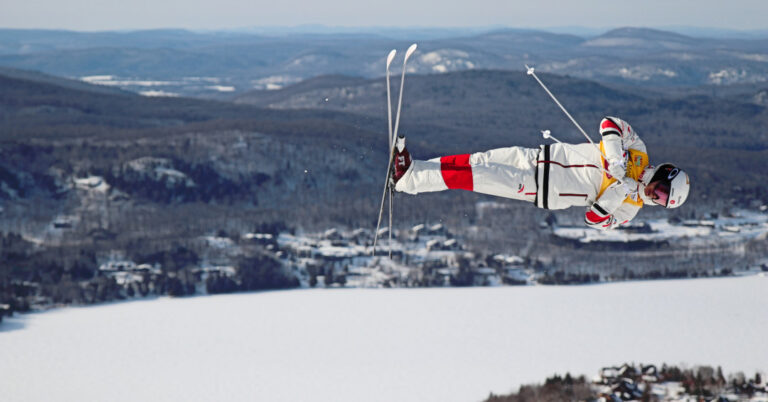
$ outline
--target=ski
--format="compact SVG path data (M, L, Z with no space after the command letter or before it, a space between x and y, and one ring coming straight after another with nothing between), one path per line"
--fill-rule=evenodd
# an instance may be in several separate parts
M414 43L406 51L403 63L398 104L395 120L394 131L392 125L392 111L390 81L390 66L396 54L396 50L391 50L387 58L386 66L387 105L388 111L388 147L389 157L388 165L376 228L372 250L372 256L374 256L386 198L389 193L389 240L390 246L389 255L390 259L392 255L391 243L392 245L392 222L394 186L391 179L392 173L394 152L396 144L401 111L404 83L407 61L418 46Z

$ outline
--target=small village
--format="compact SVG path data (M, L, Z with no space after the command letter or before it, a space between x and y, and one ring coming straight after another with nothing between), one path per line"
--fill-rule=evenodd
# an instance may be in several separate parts
M530 261L518 256L499 254L483 259L464 248L456 237L441 224L419 224L406 231L393 231L393 239L389 239L388 229L380 229L374 256L373 232L365 229L346 231L330 229L320 233L247 233L235 239L219 236L207 236L200 239L206 251L198 265L188 269L195 282L195 293L203 294L210 293L205 285L212 277L237 279L239 268L231 263L239 256L256 251L279 263L285 273L297 279L299 287L410 287L522 285L535 284L537 280L536 261ZM117 285L128 289L160 275L167 274L159 264L139 264L123 258L120 252L109 254L99 265L100 274L114 279Z
M583 226L575 227L553 227L553 234L564 241L576 242L583 245L591 243L614 244L622 243L663 244L672 241L684 241L692 246L705 246L717 243L731 243L764 238L768 235L768 206L763 205L756 209L731 210L726 213L709 213L704 218L683 220L653 219L627 225L619 230L606 231L592 230Z
M460 237L439 224L417 224L406 230L394 230L391 239L387 228L380 229L374 255L374 234L372 230L360 228L350 230L330 229L315 234L300 231L271 233L246 233L238 237L208 236L200 239L200 248L207 250L196 267L190 267L188 276L194 278L195 294L211 293L204 284L213 276L237 279L239 268L231 263L239 256L256 250L279 264L287 275L296 278L299 288L329 287L406 287L485 286L594 283L608 280L598 275L564 275L557 267L532 258L509 254L482 255L463 246ZM716 242L731 242L768 235L768 216L762 213L743 213L706 220L674 222L656 220L610 232L590 231L580 228L557 227L551 228L555 236L580 242L609 243L624 245L652 242L667 243L674 239L706 245ZM100 264L100 272L115 279L118 285L126 287L146 279L148 275L161 275L164 271L160 265L139 264L121 259L116 252ZM768 259L754 265L724 272L731 274L763 274L768 271Z
M524 285L536 284L542 274L539 262L514 255L498 254L490 256L479 256L463 246L457 237L441 224L418 224L407 230L394 231L391 241L388 229L380 229L374 256L374 234L372 230L358 229L343 231L336 228L317 233L290 232L229 234L221 233L198 237L171 251L151 254L152 262L133 261L123 250L113 250L97 256L95 273L78 280L65 273L56 287L35 280L15 281L11 283L15 296L13 305L0 305L0 320L14 312L37 311L68 304L85 305L116 300L163 296L187 296L285 288L324 288L357 287L363 288Z
M638 400L667 401L739 401L768 402L768 386L764 374L758 373L750 378L741 373L725 376L720 367L699 366L692 369L687 369L664 365L660 369L656 365L624 364L617 367L604 367L592 380L591 388L598 396L597 400L606 402Z
M522 385L517 392L507 395L496 395L492 393L484 402L515 402L532 400L545 401L559 401L563 400L576 401L612 402L631 401L675 402L690 401L742 402L768 402L768 387L764 373L759 371L751 376L742 372L725 374L720 366L698 366L690 367L664 364L658 365L648 364L625 363L619 366L609 366L601 368L595 376L588 378L584 375L576 376L567 373L563 376L557 374L546 379L543 384Z
M221 232L192 239L181 248L150 263L132 260L120 249L96 255L98 268L92 277L68 282L68 286L52 289L34 281L14 282L15 293L27 295L13 305L0 305L0 316L19 311L40 310L64 304L87 304L149 296L183 296L284 288L327 288L350 287L360 288L583 284L622 279L594 273L571 273L548 261L520 255L479 253L462 243L462 238L439 223L421 223L406 229L394 230L391 237L387 227L379 230L374 254L374 231L362 228L344 230L333 228L320 232L306 232L299 230L276 230L260 232L234 233ZM561 242L574 241L580 247L604 247L614 245L628 249L635 247L663 247L672 240L702 247L764 238L768 233L768 217L763 210L738 212L709 219L680 221L654 220L609 232L553 225L548 229ZM768 270L768 258L750 266L720 270L720 275L745 274L765 275Z

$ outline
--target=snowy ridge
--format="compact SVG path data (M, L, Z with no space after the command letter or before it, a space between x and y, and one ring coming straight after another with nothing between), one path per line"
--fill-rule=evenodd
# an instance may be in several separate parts
M417 62L422 68L429 66L432 72L439 73L443 73L451 71L468 70L474 69L476 65L471 59L469 53L456 49L440 49L434 51L428 52L421 55L417 58Z

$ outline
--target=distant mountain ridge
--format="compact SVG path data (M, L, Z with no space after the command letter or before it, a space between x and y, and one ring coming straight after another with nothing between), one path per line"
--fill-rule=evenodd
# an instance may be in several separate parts
M582 43L582 46L593 47L621 47L630 48L635 51L639 49L659 50L663 49L668 50L679 50L695 48L706 44L707 40L700 40L687 36L675 33L645 28L634 28L627 27L612 30L594 38L589 39Z
M0 29L0 54L27 54L93 48L118 47L143 48L182 48L204 46L227 43L231 43L240 39L251 41L260 39L259 35L230 32L221 32L201 33L180 29L160 29L129 31L113 31L85 32L65 30L5 29Z
M11 78L50 84L66 88L96 93L110 94L129 95L137 96L132 92L122 90L116 87L111 87L100 85L93 85L77 80L73 80L54 76L33 71L24 70L0 67L0 76Z
M338 74L370 78L382 76L385 55L393 48L404 50L412 41L371 34L312 34L269 36L244 33L204 33L175 30L91 33L44 31L0 30L0 66L37 71L65 77L112 76L111 84L131 91L221 98L230 92L239 93L254 89L278 88L316 76ZM693 37L666 31L644 28L618 28L592 38L532 30L504 29L453 37L437 37L420 41L409 68L416 73L442 73L475 69L518 70L526 64L535 66L541 71L605 82L640 86L671 87L689 87L703 85L752 84L768 81L768 39L728 39ZM209 80L212 84L201 84L201 80Z

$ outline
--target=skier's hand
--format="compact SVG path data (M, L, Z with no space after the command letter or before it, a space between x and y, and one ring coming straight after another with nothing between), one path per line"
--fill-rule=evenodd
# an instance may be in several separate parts
M633 200L638 201L639 199L639 183L635 180L629 177L624 177L621 182L625 190L626 190L627 196L631 197Z
M614 223L615 225L615 218L607 211L596 202L595 202L586 210L585 217L585 224L589 227L597 229L604 230L611 228Z
M620 180L625 177L626 173L626 162L624 158L610 161L607 169L610 175Z
M598 200L593 203L590 209L595 213L602 217L614 214L612 213L621 206L628 195L627 189L622 182L616 181L606 188Z

